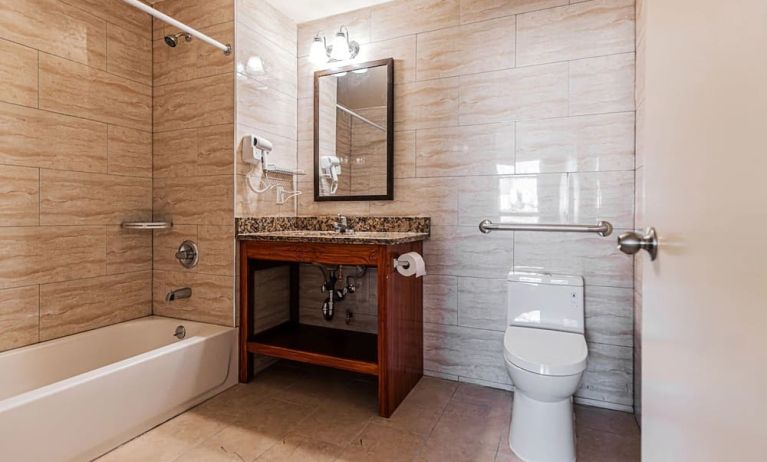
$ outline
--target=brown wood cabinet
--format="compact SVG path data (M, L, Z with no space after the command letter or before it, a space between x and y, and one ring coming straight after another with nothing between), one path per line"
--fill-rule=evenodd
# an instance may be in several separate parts
M389 417L423 375L423 295L422 278L404 277L395 270L394 262L399 255L413 251L422 253L422 241L393 244L376 244L272 241L266 240L242 240L240 244L240 345L239 374L240 382L249 382L253 377L253 353L352 371L378 376L378 401L379 415ZM378 334L363 333L300 324L298 290L298 263L319 263L331 265L361 265L377 269L378 307ZM262 332L254 332L254 299L263 288L254 288L254 273L260 269L272 268L277 265L290 265L290 317L288 322Z

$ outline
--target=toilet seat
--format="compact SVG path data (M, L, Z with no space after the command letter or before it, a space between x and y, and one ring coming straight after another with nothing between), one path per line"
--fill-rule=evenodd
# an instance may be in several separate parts
M507 361L520 368L539 375L562 376L567 376L579 374L585 370L588 350L583 334L525 327L508 326L504 335L504 356Z

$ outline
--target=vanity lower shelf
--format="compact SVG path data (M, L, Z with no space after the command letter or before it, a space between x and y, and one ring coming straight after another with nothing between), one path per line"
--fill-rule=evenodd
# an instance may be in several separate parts
M248 342L247 348L250 353L256 353L273 357L326 366L371 375L378 375L377 335L372 334L287 322L257 334Z

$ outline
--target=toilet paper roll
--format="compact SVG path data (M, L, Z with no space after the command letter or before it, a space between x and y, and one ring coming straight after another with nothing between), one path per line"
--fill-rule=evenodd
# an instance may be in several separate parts
M414 276L419 277L426 275L426 269L425 262L422 256L416 252L409 252L398 256L396 270L402 275L406 277Z

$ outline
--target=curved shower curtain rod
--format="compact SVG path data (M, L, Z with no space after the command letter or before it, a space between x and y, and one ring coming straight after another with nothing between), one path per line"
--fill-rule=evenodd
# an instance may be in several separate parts
M126 3L149 14L154 17L172 26L176 27L182 31L191 35L223 51L227 56L231 53L232 48L230 44L224 44L193 28L145 4L139 0L122 0Z

